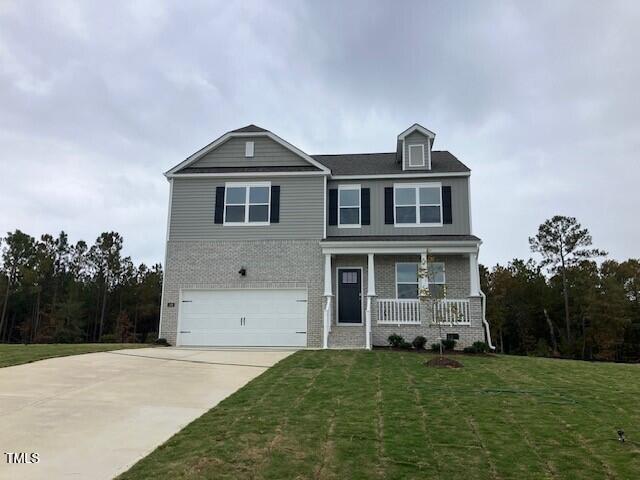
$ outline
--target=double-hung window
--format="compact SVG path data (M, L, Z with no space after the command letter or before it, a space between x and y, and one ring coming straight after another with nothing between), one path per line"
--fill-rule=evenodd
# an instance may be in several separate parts
M396 263L396 297L399 299L418 299L418 263Z
M227 183L225 186L225 198L224 221L225 225L269 225L270 199L270 182L262 182L260 183Z
M442 226L442 204L441 183L426 183L424 184L398 184L394 185L394 200L395 222L396 226Z
M445 285L446 281L445 276L445 266L444 262L429 262L427 267L428 275L428 286L431 298L444 298L445 294Z
M418 273L419 263L396 263L396 297L399 299L414 299L418 298L418 292L419 284ZM443 298L445 293L445 266L444 262L429 262L427 268L428 274L428 286L431 298Z
M356 228L361 226L361 189L360 185L339 185L338 190L338 214L339 220L338 224L339 228Z

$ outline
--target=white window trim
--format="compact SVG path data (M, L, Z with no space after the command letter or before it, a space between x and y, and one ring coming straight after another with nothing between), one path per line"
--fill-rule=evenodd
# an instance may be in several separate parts
M416 282L398 282L398 265L416 265L416 272L420 271L419 270L419 262L396 262L395 267L395 298L399 300L398 289L398 284L408 284L412 285L415 284L417 288L417 292L419 293L419 283L418 272L416 275ZM418 296L415 297L418 299Z
M429 182L427 183L418 183L414 184L406 183L398 183L394 184L394 226L399 227L443 227L443 222L442 187L441 182ZM420 206L436 206L436 204L420 204L419 189L421 188L438 188L440 197L439 208L440 206L440 222L436 223L419 223L420 215ZM411 206L413 205L398 205L396 201L397 197L396 192L397 188L414 188L416 195L416 202L415 206L416 210L416 223L398 223L396 217L396 207Z
M250 158L254 157L255 148L254 143L254 141L247 141L245 144L245 157Z
M225 191L223 213L223 226L265 226L270 225L271 201L271 182L248 182L244 183L236 182L227 182L225 185ZM246 187L245 200L245 204L230 204L233 205L245 205L245 220L242 222L229 222L226 220L227 200L227 195L229 188L233 188L236 187ZM250 187L268 187L268 199L267 208L268 218L266 222L249 222L249 205L266 205L263 203L255 203L251 204L249 203L250 193Z
M420 284L420 279L418 273L416 277L416 282L398 282L398 265L416 265L417 272L419 272L420 264L419 262L396 262L395 267L395 291L396 299L399 299L398 292L398 284L409 284L413 285L415 283L417 286L419 292ZM427 289L430 284L437 285L446 285L446 263L442 261L437 262L429 262L429 265L440 264L442 265L443 281L441 282L432 281L427 277Z
M409 157L408 166L411 167L424 167L425 165L425 157L424 144L409 144L408 147L408 151ZM413 157L411 153L411 148L420 148L421 150L421 162L419 163L412 163L412 159Z
M361 228L362 214L361 184L347 184L343 185L338 185L338 228ZM342 206L340 199L341 198L340 193L343 190L358 190L358 224L342 224L340 212L342 208L356 208L356 206Z

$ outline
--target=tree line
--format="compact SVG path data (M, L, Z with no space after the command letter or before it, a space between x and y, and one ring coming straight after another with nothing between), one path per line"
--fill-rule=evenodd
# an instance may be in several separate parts
M541 261L514 259L506 265L496 265L490 270L481 266L481 285L487 296L487 316L498 351L511 354L554 356L591 360L640 361L640 259L629 259L622 262L606 259L606 252L592 247L592 236L572 217L556 216L540 225L537 234L529 239L531 251L540 255Z
M143 263L136 266L130 258L122 256L123 238L116 232L103 232L91 246L81 240L72 245L64 231L55 236L46 233L38 239L17 229L0 240L0 341L20 343L131 342L154 341L157 335L163 271L160 263L149 267Z
M605 259L606 252L593 248L591 234L572 217L555 216L541 225L536 235L529 239L532 252L540 255L541 261L515 259L505 265L496 265L490 270L481 265L481 286L487 297L487 316L498 351L510 354L534 355L621 361L640 361L640 259L631 259L621 262ZM94 342L98 341L141 342L155 340L159 321L163 271L161 265L134 265L130 257L122 256L123 237L115 232L103 232L90 247L84 240L71 245L64 231L55 236L46 234L37 239L17 229L0 240L0 342L41 343Z

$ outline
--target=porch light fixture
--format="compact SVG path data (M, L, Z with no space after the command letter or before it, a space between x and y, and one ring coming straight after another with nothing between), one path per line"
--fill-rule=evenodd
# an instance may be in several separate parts
M239 271L238 272L242 277L246 276L246 269L245 267L241 267Z

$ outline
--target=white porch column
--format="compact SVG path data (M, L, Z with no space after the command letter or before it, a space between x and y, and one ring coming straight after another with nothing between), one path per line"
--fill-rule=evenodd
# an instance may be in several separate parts
M470 296L479 296L480 294L479 272L478 259L478 253L470 253L469 256L470 280Z
M420 269L424 269L424 275L419 275L419 289L428 289L428 276L427 272L428 266L428 253L425 249L425 251L421 253Z
M375 278L374 253L368 253L368 261L367 272L368 276L367 287L367 302L365 320L365 343L366 349L371 349L371 335L372 297L376 297L375 284Z
M331 327L332 297L333 297L332 290L331 260L331 254L325 254L324 283L325 308L323 314L323 348L328 349L328 338Z

